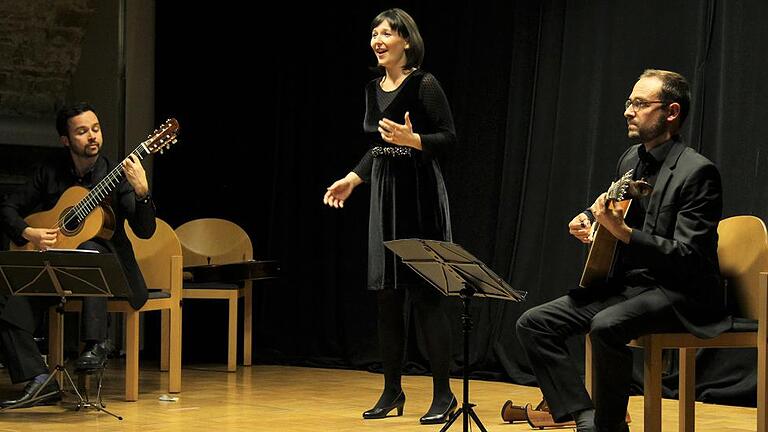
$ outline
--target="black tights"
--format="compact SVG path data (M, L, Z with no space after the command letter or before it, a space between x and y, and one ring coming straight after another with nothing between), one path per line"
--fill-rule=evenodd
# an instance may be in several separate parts
M384 372L385 384L384 391L378 404L387 404L401 393L401 376L405 353L407 331L405 313L406 300L412 306L416 327L425 342L433 377L433 400L431 410L443 410L450 403L453 396L450 387L450 326L445 312L441 306L441 295L430 286L418 285L402 289L386 289L378 292L378 334Z

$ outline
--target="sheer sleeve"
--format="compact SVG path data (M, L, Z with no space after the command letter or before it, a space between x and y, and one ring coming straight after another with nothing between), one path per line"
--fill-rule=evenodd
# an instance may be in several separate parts
M370 181L372 167L373 161L372 151L370 148L364 155L358 163L353 170L364 182L369 183Z
M369 183L370 181L372 167L373 163L373 158L372 151L370 147L352 171L360 177L364 182ZM369 93L367 90L365 93L365 104L366 108L365 117L363 123L364 126L370 114L367 107L369 106Z
M419 90L419 97L423 105L427 115L433 128L427 132L418 132L421 138L422 148L425 154L430 156L437 155L448 150L456 144L456 137L453 119L448 101L442 88L436 78L432 74L426 73L422 81Z

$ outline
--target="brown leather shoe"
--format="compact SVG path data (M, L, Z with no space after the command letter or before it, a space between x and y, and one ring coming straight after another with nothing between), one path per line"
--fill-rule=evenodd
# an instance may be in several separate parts
M504 421L511 423L518 422L527 421L526 407L530 407L530 403L525 406L520 406L514 405L511 400L507 400L504 404L501 410L501 416Z

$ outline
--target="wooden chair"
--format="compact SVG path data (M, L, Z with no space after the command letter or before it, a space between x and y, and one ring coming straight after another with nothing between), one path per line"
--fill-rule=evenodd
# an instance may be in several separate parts
M253 259L253 247L248 234L238 225L230 221L214 218L203 218L187 222L176 228L176 233L181 242L184 266L192 266L214 264L220 265L247 261ZM182 293L183 299L208 299L228 301L228 344L227 371L232 372L236 371L237 351L238 299L243 297L243 365L250 366L252 362L252 280L244 281L242 286L231 283L218 282L212 283L201 283L185 282Z
M701 339L687 333L662 333L646 335L632 341L629 346L644 348L644 431L657 432L662 430L661 409L662 350L666 348L679 349L679 432L691 432L695 430L695 356L697 348L732 348L755 347L758 353L757 370L757 432L767 432L766 391L768 387L766 355L768 351L768 237L763 220L753 216L736 216L722 220L718 227L719 240L718 251L721 272L728 285L728 295L735 297L735 303L739 308L737 315L741 318L738 326L712 339ZM587 386L591 393L593 372L591 365L591 348L587 337L585 372Z
M125 401L138 401L139 388L139 313L160 310L168 318L163 320L161 331L161 371L169 371L169 393L179 393L181 389L181 310L182 264L181 245L172 228L162 220L156 219L157 228L153 236L146 240L136 237L126 222L125 229L133 247L138 263L147 285L151 289L149 299L141 309L135 311L126 300L117 299L108 301L108 311L124 313L125 321L126 361L125 384ZM51 357L49 364L54 365L59 364L63 358L63 315L55 312L55 308L51 308L49 352ZM65 311L80 312L83 302L76 300L66 302Z

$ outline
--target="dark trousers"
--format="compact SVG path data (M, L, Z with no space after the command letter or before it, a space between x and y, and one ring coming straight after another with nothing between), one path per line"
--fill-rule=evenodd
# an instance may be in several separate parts
M11 380L14 384L30 380L36 376L42 374L47 373L48 369L44 362L41 354L34 340L33 334L24 329L2 320L0 320L0 352L4 363L8 369Z
M47 373L48 369L34 339L33 333L26 329L0 319L0 355L2 355L3 363L7 366L12 383L28 381L38 375ZM81 341L103 341L106 337L107 317L106 298L84 298L81 322Z
M629 341L644 334L663 331L685 331L667 298L657 287L645 290L636 290L629 299L625 294L603 295L599 298L583 299L570 295L564 296L526 311L517 322L517 334L525 350L540 387L555 420L562 421L570 420L573 413L595 407L595 423L600 429L613 430L623 423L627 407L632 373L632 352L626 345ZM593 399L589 397L579 371L570 357L566 344L566 338L588 333L592 344L594 376Z
M107 308L107 299L104 297L82 297L80 341L100 342L107 338L108 317ZM108 247L94 240L90 240L77 247L80 249L91 250L95 250L101 253L107 253L111 252Z

